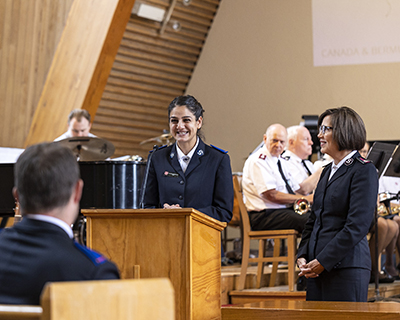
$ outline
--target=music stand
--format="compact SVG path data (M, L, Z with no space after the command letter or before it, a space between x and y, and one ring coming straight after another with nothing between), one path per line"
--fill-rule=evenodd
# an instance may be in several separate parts
M386 169L383 174L385 176L396 177L400 177L400 147L399 149L400 144L398 145L397 145L390 160L392 161L388 162L388 165Z
M367 158L373 162L378 171L378 178L382 177L387 172L389 173L388 169L390 168L391 171L397 170L398 167L394 167L395 162L400 164L400 154L398 146L393 144L383 143L379 142L375 142L369 151ZM368 301L389 301L400 302L398 299L385 298L381 298L379 292L379 273L378 267L379 263L378 242L378 232L377 221L378 217L377 210L376 208L374 217L375 223L375 263L376 267L375 274L375 297ZM393 161L395 154L397 160ZM400 172L400 168L398 171Z
M367 159L372 161L374 164L378 171L378 175L379 179L382 176L385 171L386 166L390 163L390 160L394 152L397 147L397 145L385 143L377 142L375 142L370 149L368 155L367 154Z

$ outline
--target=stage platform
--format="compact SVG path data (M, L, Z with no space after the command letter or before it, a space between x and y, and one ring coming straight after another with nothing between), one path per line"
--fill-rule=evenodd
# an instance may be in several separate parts
M283 265L279 266L275 287L268 287L271 270L270 266L264 267L264 274L261 283L261 288L256 289L256 266L249 266L246 279L245 289L241 291L236 290L240 274L240 264L236 264L221 268L221 305L225 305L251 303L253 302L271 300L296 300L305 301L305 291L299 291L289 292L287 284L287 266ZM400 280L393 283L387 284L379 284L379 298L389 298L400 295ZM369 284L368 298L373 300L376 294L375 284Z

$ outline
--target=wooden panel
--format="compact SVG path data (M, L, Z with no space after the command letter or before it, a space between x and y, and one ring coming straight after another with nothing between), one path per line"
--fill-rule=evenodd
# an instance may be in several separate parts
M184 6L179 0L170 19L179 21L182 27L180 31L174 31L169 23L163 35L158 34L162 24L132 15L126 30L108 85L104 76L112 63L115 44L118 40L119 27L113 28L106 36L101 30L112 19L117 24L123 24L125 20L120 18L122 11L127 12L132 0L124 0L114 16L102 17L100 25L95 23L95 17L101 9L111 14L110 8L117 1L83 0L74 1L92 9L79 20L84 31L65 37L70 55L58 55L59 65L55 64L53 72L45 89L44 84L71 7L74 0L2 0L0 4L0 96L2 116L0 122L0 146L21 148L25 145L54 138L65 131L67 114L74 108L87 108L93 116L98 108L118 109L123 108L134 116L139 113L147 115L147 119L139 116L140 122L146 121L151 129L143 131L132 122L132 128L138 128L128 135L132 145L118 144L119 139L111 140L117 147L115 156L127 154L138 154L145 157L152 144L141 146L139 142L162 134L164 129L168 129L166 109L170 101L176 96L184 93L219 5L219 0L193 0L189 6ZM99 136L110 137L110 131L114 132L112 137L118 137L118 114L115 121L104 123L105 112L99 112L99 119L94 116L93 132ZM171 0L144 0L143 2L168 10ZM84 44L76 49L70 45L73 39ZM164 119L164 124L160 126L159 113ZM97 54L102 49L100 59L93 59ZM67 72L73 75L68 81ZM157 117L152 116L157 108ZM90 59L85 58L90 51ZM75 63L76 70L71 66Z
M186 260L186 255L181 253L186 252L187 235L185 232L185 219L177 217L169 219L158 218L148 219L88 219L88 236L91 235L89 240L88 245L96 250L101 252L117 264L120 270L122 279L133 279L134 265L140 265L141 278L160 277L169 276L174 286L176 297L176 301L177 319L186 319L185 311L184 307L179 314L182 297L187 297L189 294L185 279L189 276L189 266Z
M134 266L139 264L141 277L168 277L174 286L176 297L176 318L181 320L188 319L199 320L220 319L220 280L221 276L220 255L220 231L227 225L192 209L186 208L174 210L154 209L115 209L81 210L87 218L87 236L88 246L103 253L118 265L122 278L132 278L134 274Z
M125 32L109 78L102 97L92 128L93 133L110 141L115 145L116 149L114 156L133 155L137 154L145 158L155 142L150 142L144 145L140 145L141 141L160 136L164 130L168 130L167 108L169 104L176 96L184 94L187 86L200 54L219 4L219 0L193 0L189 6L185 6L182 2L178 1L164 34L160 35L161 23L132 15ZM171 0L141 0L141 2L167 10L171 4ZM174 20L181 22L181 31L175 31L171 28Z
M0 133L0 146L7 147L22 147L27 136L34 112L40 96L55 50L60 38L73 0L56 1L52 0L0 0L0 96L1 106Z
M25 145L53 139L64 131L65 122L70 111L75 108L82 108L87 109L93 117L98 108L98 102L109 74L132 7L135 0L74 0L62 37L58 46L35 113Z
M42 312L42 308L38 306L15 305L0 305L0 320L41 320Z
M191 283L193 298L193 319L220 319L220 313L215 310L220 310L221 302L221 265L220 258L221 238L220 233L203 227L201 223L194 221L191 223L192 233L191 239L192 245L192 285Z
M42 320L54 320L58 319L69 320L81 319L90 320L100 319L119 320L123 320L134 319L138 320L159 319L171 320L175 319L174 313L174 293L170 280L165 279L127 280L117 280L66 282L51 283L45 286L41 300L41 304L43 308L43 315Z
M349 302L325 302L276 300L274 301L267 301L250 304L240 305L232 307L222 308L222 320L243 320L274 319L278 318L283 319L303 320L322 319L338 320L347 319L372 320L373 319L398 319L400 315L400 307L398 303L371 303Z

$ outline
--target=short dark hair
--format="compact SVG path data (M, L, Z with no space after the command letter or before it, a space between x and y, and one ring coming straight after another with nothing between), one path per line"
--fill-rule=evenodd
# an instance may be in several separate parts
M201 117L199 116L203 117L203 114L205 111L200 103L193 96L189 95L184 95L176 97L169 105L168 110L168 119L170 116L170 114L173 109L178 106L186 106L191 113L195 116L196 121ZM200 132L201 128L197 131L197 136L203 136Z
M64 206L68 203L74 187L80 178L80 170L76 159L72 152L67 148L55 142L37 144L29 147L20 155L14 167L14 182L18 192L20 206L23 213L39 213L49 211L56 208Z
M363 148L365 144L366 140L366 131L364 123L361 117L352 109L348 107L344 106L343 107L337 108L328 109L323 113L319 116L318 123L318 127L320 127L324 118L330 115L331 125L333 127L332 134L333 139L338 145L339 151L344 150L359 150Z
M91 121L91 117L88 111L83 109L75 109L71 111L68 117L68 124L70 124L70 123L73 118L77 119L78 122L80 122L82 118L83 118L87 119L90 124Z

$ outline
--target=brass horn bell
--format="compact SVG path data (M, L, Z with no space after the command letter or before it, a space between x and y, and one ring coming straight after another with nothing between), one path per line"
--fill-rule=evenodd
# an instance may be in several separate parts
M310 205L309 201L303 198L299 198L301 199L298 199L294 202L293 207L294 210L297 214L302 215L307 212L309 211Z

